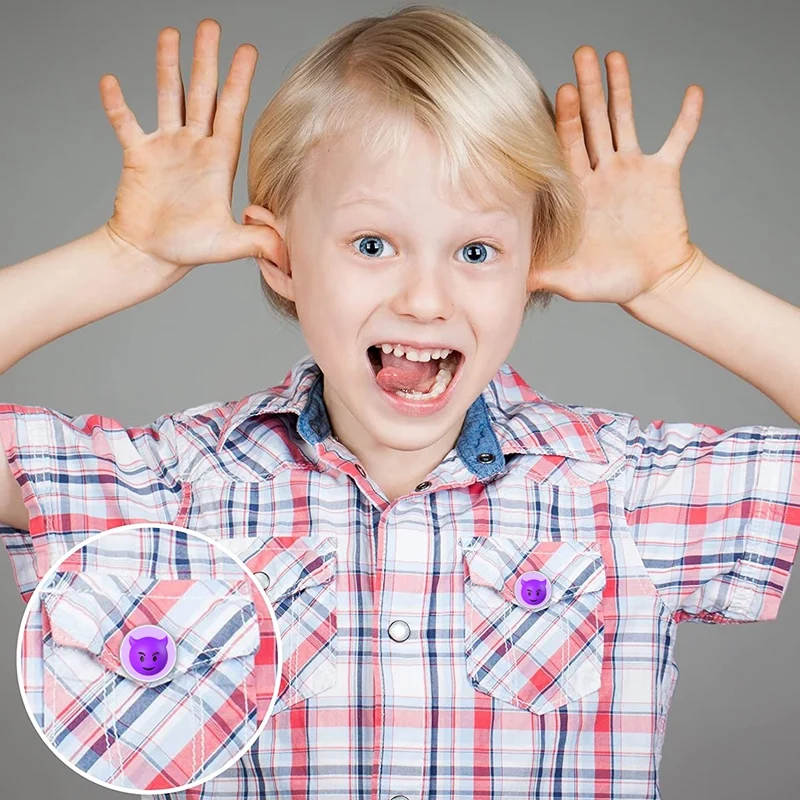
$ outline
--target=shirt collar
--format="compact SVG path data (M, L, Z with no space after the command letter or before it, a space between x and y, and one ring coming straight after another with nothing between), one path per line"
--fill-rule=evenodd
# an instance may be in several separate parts
M469 455L472 462L479 453L491 452L495 455L515 453L554 455L602 464L609 463L597 436L598 431L615 418L599 409L590 414L580 413L572 406L560 404L533 390L509 363L504 363L469 409L456 446L462 456ZM220 452L231 432L249 419L266 414L291 413L297 416L297 432L313 445L330 435L331 429L322 394L322 372L310 354L295 363L286 375L282 384L244 397L235 404L218 437L216 452ZM495 458L494 466L481 462L477 470L496 471L502 458Z

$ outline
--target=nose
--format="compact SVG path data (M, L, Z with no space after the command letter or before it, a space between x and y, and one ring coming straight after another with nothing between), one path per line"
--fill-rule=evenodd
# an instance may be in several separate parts
M453 314L454 300L451 274L447 267L433 260L418 259L404 264L402 276L392 302L392 310L399 315L412 316L421 322L429 322L438 319L447 319Z

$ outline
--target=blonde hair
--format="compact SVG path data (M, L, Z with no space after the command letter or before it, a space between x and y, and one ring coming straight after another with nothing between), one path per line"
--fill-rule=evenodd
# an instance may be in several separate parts
M555 131L555 114L549 98L520 56L502 40L455 12L437 6L414 4L397 9L384 17L368 17L353 22L336 31L295 66L257 120L249 143L248 190L250 203L265 207L288 225L291 208L302 187L311 151L323 141L330 141L359 125L364 148L378 154L403 149L411 122L419 124L438 141L442 154L442 177L450 190L463 191L475 200L479 194L470 177L477 174L488 180L505 203L517 196L534 196L531 267L562 261L572 255L579 241L583 198L568 167ZM261 287L271 305L281 315L297 321L295 304L275 292L261 276ZM539 289L528 296L525 312L534 304L546 309L553 294Z

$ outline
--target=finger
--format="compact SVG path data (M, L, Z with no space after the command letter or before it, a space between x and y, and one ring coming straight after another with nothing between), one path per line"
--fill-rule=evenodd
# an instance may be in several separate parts
M615 149L619 152L640 152L634 121L630 75L626 57L623 53L616 51L608 54L605 59L609 88L609 118Z
M586 148L592 168L596 166L600 159L614 152L614 143L611 137L611 127L608 121L608 112L603 94L603 79L600 73L600 63L593 47L584 44L576 50L573 56L581 104L581 113Z
M580 100L577 88L571 84L563 84L556 92L556 132L570 168L576 177L581 178L587 173L591 171L591 166L585 143L583 128L580 115Z
M244 44L239 46L234 54L226 81L220 94L218 106L214 122L213 135L229 143L234 160L233 167L235 171L242 138L243 121L250 94L250 89L258 57L258 50L252 44Z
M146 135L138 123L133 113L125 102L121 88L115 76L110 74L102 76L99 86L101 100L106 114L123 148L127 149L135 145L140 138Z
M679 115L663 145L655 155L678 168L697 132L702 114L704 91L699 85L691 85L686 90Z
M184 91L180 68L180 33L176 28L168 27L161 31L158 38L156 60L157 82L158 128L165 131L174 131L184 125L185 106Z
M192 128L205 135L211 135L214 115L216 110L218 75L218 64L217 57L221 28L216 20L208 18L201 21L196 32L195 45L186 113L186 126Z
M613 142L603 90L600 67L596 52L591 46L585 45L578 48L573 55L578 85L585 138L591 165L595 167L601 158L613 153Z

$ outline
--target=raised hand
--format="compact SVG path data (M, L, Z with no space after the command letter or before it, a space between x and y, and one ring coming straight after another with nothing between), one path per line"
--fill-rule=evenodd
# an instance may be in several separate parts
M100 93L105 112L123 147L123 169L108 229L115 239L172 268L190 268L203 263L225 262L252 256L260 257L277 235L268 225L247 226L236 223L231 212L233 184L241 147L243 120L258 55L253 44L240 45L232 58L229 74L217 101L218 51L221 28L215 19L204 19L197 28L189 94L186 104L179 63L180 33L176 28L165 28L158 34L156 62L157 78L158 128L146 135L125 102L117 78L105 74L100 82Z
M703 96L702 88L694 85L687 88L679 116L663 146L651 156L641 153L634 124L630 78L626 58L620 51L611 52L605 58L609 90L608 109L605 104L598 56L591 46L580 46L573 55L578 86L563 84L556 94L556 130L570 167L582 189L585 201L584 235L577 251L568 261L543 268L532 274L529 290L544 289L575 301L616 302L624 306L643 294L657 287L688 279L703 261L701 250L690 241L680 186L680 166L700 124Z

